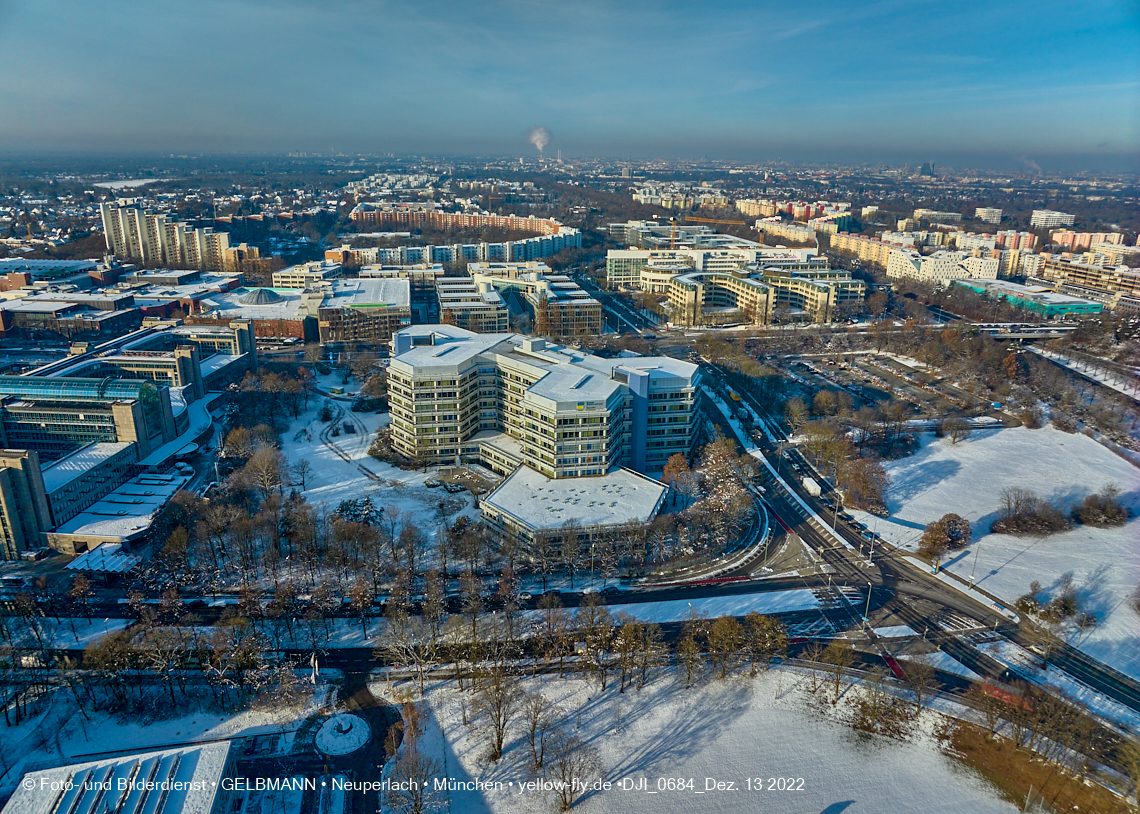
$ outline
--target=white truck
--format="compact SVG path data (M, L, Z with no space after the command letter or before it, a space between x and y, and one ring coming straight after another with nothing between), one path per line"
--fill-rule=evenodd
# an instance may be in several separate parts
M805 490L810 495L814 497L819 497L821 494L821 487L819 483L811 477L805 476L802 479L802 484Z

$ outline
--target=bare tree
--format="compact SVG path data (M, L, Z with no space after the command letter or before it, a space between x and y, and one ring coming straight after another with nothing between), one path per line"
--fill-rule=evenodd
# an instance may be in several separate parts
M915 696L916 713L921 711L924 699L929 698L933 693L935 685L934 667L920 658L907 662L904 672Z
M401 755L392 768L390 776L391 782L386 790L387 803L390 810L402 814L426 814L443 810L443 803L434 799L434 793L431 789L431 781L441 772L441 765L421 752L413 740L404 745Z
M556 723L561 711L541 693L528 693L523 699L521 712L523 725L532 756L532 769L537 772L543 768L548 748L557 731Z
M945 417L941 423L941 430L943 434L951 439L952 444L956 444L957 442L966 438L971 434L971 428L968 420L959 415Z
M734 617L728 616L721 616L714 621L710 628L708 639L714 670L719 663L720 669L720 678L724 679L734 664L745 639L744 629Z
M590 782L602 773L603 768L596 749L573 734L559 732L551 741L548 746L549 757L544 766L546 778L554 783L561 811L570 811L577 799L580 791L589 786Z
M308 459L303 459L292 465L291 470L295 484L300 486L301 491L306 491L308 481L314 473L313 467Z
M524 697L517 679L509 675L499 668L494 668L479 681L475 702L476 713L486 717L490 729L491 739L491 749L490 760L497 761L502 755L503 747L509 727L522 707Z
M823 653L823 660L829 664L832 676L834 693L832 703L836 706L840 696L844 671L853 663L854 657L851 646L848 642L834 638Z

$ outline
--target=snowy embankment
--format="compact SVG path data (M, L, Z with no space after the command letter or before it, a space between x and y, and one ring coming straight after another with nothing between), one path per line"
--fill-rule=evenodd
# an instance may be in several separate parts
M972 572L977 586L1011 604L1036 580L1041 583L1046 599L1055 593L1064 575L1071 573L1082 609L1097 616L1098 627L1071 643L1101 661L1135 678L1140 678L1140 616L1128 600L1140 584L1140 470L1083 434L1067 434L1048 427L1036 431L1023 428L976 432L956 444L926 434L916 455L885 464L891 480L885 499L891 516L885 520L855 512L889 541L914 551L925 525L952 511L970 521L974 533L967 549L952 554L943 567L969 581ZM1080 500L1111 482L1121 487L1121 499L1134 518L1122 527L1105 529L1081 526L1048 537L995 534L988 532L998 514L1001 491L1007 487L1024 487L1070 511Z
M677 674L660 678L645 688L619 693L615 682L602 694L594 680L533 677L523 680L524 690L542 693L559 706L561 727L597 749L610 789L587 792L575 811L669 814L762 811L771 814L813 812L908 814L916 811L991 814L1018 810L999 799L989 786L942 754L930 732L934 719L931 712L910 743L860 737L834 717L811 709L818 701L807 692L808 677L789 671L775 669L752 680L742 677L686 689ZM488 790L450 792L450 811L477 814L529 814L552 809L553 795L520 787L533 779L528 745L520 730L509 734L502 760L493 765L486 760L488 744L485 725L463 725L464 709L471 716L471 699L448 684L429 690L430 717L422 745L441 765L440 776L493 784ZM776 790L780 777L795 790Z

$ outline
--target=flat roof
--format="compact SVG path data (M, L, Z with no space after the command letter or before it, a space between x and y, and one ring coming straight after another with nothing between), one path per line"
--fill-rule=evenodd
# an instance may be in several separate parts
M43 468L42 473L45 489L49 494L61 488L126 449L133 446L133 442L93 442L79 449Z
M359 308L380 307L409 307L411 298L410 280L406 278L359 278L347 280L338 280L333 282L331 296L327 296L322 304L322 308L341 307Z
M3 814L51 814L56 811L71 814L96 814L111 810L117 814L143 814L160 810L164 814L211 814L230 750L229 740L105 758L26 773L3 810Z
M178 474L142 474L132 479L98 501L83 512L55 529L53 533L106 538L110 540L128 540L141 534L149 528L155 514L181 489L191 480L189 476Z
M629 522L646 523L653 517L668 488L656 480L624 468L613 470L603 476L552 479L526 466L521 466L481 501L533 529L556 529L573 520L584 527L621 524Z

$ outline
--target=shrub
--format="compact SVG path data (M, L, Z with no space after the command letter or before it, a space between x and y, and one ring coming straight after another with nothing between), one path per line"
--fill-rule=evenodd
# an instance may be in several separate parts
M1097 493L1086 496L1081 505L1072 510L1073 519L1082 524L1098 527L1107 527L1124 525L1128 518L1128 511L1118 499L1120 489L1114 484L1107 484Z
M1050 417L1050 421L1054 428L1060 431L1068 433L1075 433L1078 428L1078 421L1071 415L1063 411L1056 409L1052 409Z
M1036 533L1051 534L1068 529L1072 524L1056 506L1040 498L1031 491L1020 487L1008 487L1001 492L1001 504L999 516L992 526L993 532L1015 534Z

